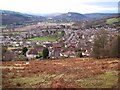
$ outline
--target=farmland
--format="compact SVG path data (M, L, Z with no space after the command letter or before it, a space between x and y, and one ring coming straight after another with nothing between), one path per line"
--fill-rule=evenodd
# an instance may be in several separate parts
M109 19L105 22L108 24L110 24L110 25L119 21L118 18L113 18Z
M115 88L119 86L117 86L118 76L118 59L103 59L99 60L90 58L67 58L69 59L51 60L44 60L40 61L34 60L29 61L29 64L26 64L26 61L12 61L2 62L3 66L0 67L2 70L2 77L4 80L2 81L3 87L3 88L7 87L12 88L21 88L19 87L25 88L29 87L30 88Z

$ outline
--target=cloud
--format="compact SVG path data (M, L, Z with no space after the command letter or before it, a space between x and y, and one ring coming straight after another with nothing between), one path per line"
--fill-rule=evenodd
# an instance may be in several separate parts
M118 0L0 0L0 9L9 10L22 12L29 13L54 13L58 12L62 13L67 12L73 12L86 13L103 12L110 11L117 12L117 6Z

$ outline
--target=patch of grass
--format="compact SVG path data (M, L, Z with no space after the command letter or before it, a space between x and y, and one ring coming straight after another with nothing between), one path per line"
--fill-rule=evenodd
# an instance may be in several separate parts
M8 50L19 49L22 47L8 47Z
M58 39L55 37L49 37L43 36L45 37L37 37L28 39L26 40L38 41L47 41L54 42Z
M110 88L117 87L117 83L118 77L116 73L116 71L109 71L105 73L98 76L93 77L89 78L82 79L78 80L75 81L77 85L78 85L85 88Z
M58 35L61 35L63 33L60 31L59 30Z
M42 74L39 75L39 76L25 77L17 77L13 79L8 80L10 81L10 82L16 85L18 84L22 87L34 87L34 85L38 83L43 85L43 84L47 85L51 84L51 78L54 78L56 75Z
M117 18L110 18L112 19L107 19L106 23L111 25L112 24L119 21Z

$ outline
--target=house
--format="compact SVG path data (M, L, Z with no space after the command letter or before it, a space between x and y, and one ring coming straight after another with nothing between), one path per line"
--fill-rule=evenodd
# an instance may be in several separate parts
M63 57L67 58L68 56L69 58L69 52L67 51L62 53Z
M44 47L43 45L36 45L32 47L37 50L38 53L43 51Z
M43 44L49 49L52 49L53 48L53 44L51 43L45 43L47 44Z
M3 55L3 60L7 61L10 60L17 60L19 56L20 55L16 52L11 51L13 50L10 50L6 51Z
M81 54L85 57L90 57L90 52L89 54L88 50L87 50Z
M28 59L32 59L36 58L36 55L37 57L39 53L38 53L37 49L31 49L26 52L26 56Z
M64 53L62 53L64 57L75 57L76 55L75 50L72 48L68 48L64 51L62 52Z
M57 59L61 58L60 53L61 52L51 52L50 57L52 59Z
M61 48L63 46L59 43L54 43L53 47L56 48Z
M50 53L52 53L50 55L51 59L56 59L61 58L61 53L60 55L62 48L61 50L62 45L58 43L55 43L53 46L53 48Z

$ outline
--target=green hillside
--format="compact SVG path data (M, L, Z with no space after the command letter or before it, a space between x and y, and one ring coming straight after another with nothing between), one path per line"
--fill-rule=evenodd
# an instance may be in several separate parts
M119 19L117 18L110 18L112 19L107 19L106 23L110 25L119 21Z

